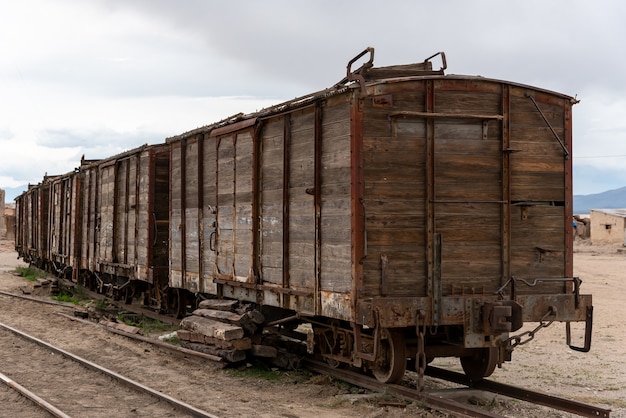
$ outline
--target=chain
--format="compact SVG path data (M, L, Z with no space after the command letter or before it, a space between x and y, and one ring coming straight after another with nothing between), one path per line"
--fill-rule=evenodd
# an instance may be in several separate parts
M417 347L416 363L416 367L418 374L418 391L423 392L425 387L424 382L424 376L427 363L424 345L426 327L424 315L423 311L418 311L416 321Z
M553 323L556 318L556 310L554 307L550 306L547 313L542 317L537 327L531 331L526 331L520 334L511 337L504 341L503 344L505 347L508 343L510 350L520 345L524 345L534 339L536 333L540 330L549 326Z

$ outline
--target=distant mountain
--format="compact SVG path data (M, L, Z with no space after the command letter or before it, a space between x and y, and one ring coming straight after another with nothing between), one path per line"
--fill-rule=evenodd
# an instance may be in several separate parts
M574 195L573 200L573 210L574 214L584 214L589 213L591 209L613 209L626 208L626 187L607 191L602 193L586 195Z

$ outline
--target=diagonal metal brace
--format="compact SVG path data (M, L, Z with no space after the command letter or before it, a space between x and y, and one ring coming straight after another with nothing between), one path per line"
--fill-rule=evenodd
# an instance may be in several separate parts
M527 93L525 93L525 97L529 98L535 106L538 111L542 117L544 121L551 131L554 136L561 146L565 154L565 158L569 160L569 152L566 147L564 143L561 139L548 120L545 115L539 107L538 103L535 101L534 97Z

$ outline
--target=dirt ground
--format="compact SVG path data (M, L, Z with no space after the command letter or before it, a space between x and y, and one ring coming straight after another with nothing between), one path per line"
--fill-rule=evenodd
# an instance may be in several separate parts
M446 416L425 411L415 404L402 408L378 405L382 395L372 395L324 377L292 372L277 373L275 380L244 371L217 368L206 363L165 352L143 343L137 343L109 333L101 328L68 321L55 312L69 312L64 308L38 304L0 296L0 322L17 327L38 337L103 365L221 417L371 417ZM575 274L583 280L582 292L594 294L594 324L592 348L588 354L571 351L565 344L565 326L557 323L538 332L534 340L517 348L513 355L513 361L496 370L492 379L526 387L612 409L611 417L626 417L626 301L626 287L622 282L626 268L626 249L592 246L584 242L576 242L574 264ZM0 240L0 290L17 293L26 282L12 273L17 265L23 265L16 257L12 242ZM572 415L542 409L512 400L494 402L496 412L513 417L563 417ZM435 365L460 370L457 360L435 360ZM582 338L582 326L573 328L574 335Z

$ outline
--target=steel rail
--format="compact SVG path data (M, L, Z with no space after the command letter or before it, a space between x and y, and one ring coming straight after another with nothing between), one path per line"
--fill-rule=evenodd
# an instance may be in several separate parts
M53 405L49 403L34 393L2 373L0 373L0 379L9 387L30 400L39 407L48 412L52 415L58 418L72 418Z
M477 382L470 382L468 378L463 374L435 367L426 367L426 375L433 377L467 386L476 389L499 394L505 396L564 411L585 417L592 417L609 418L611 410L598 407L573 400L559 397L514 386L488 380L484 380Z
M155 398L166 402L178 410L189 414L195 417L206 418L218 418L218 417L153 389L140 383L126 377L73 354L60 348L54 346L46 342L0 322L0 328L7 330L24 339L30 341L76 362L87 368L101 373L114 379L131 388L149 395Z
M332 368L324 363L308 359L305 359L302 364L309 370L314 372L331 376L346 382L369 390L388 393L409 401L421 401L430 408L443 412L453 413L455 416L466 417L502 418L502 416L489 411L468 405L464 405L454 400L444 398L440 396L418 391L419 390L397 385L384 384L371 377L349 370Z

